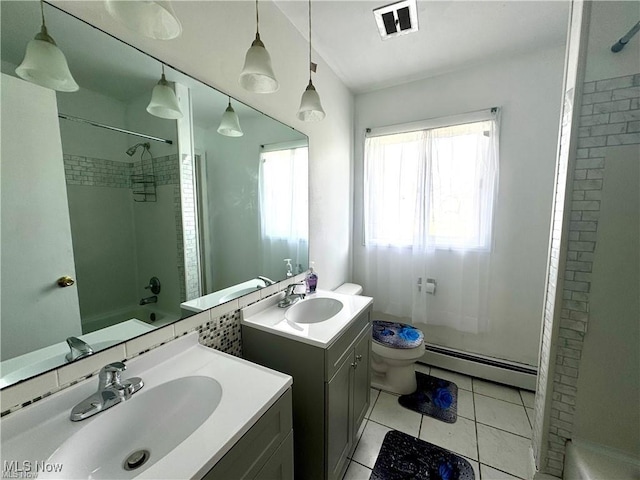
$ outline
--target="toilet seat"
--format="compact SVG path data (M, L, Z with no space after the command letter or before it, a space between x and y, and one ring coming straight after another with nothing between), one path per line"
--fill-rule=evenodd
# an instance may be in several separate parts
M376 320L372 322L372 333L373 341L388 348L395 349L411 349L416 348L422 345L424 341L424 335L422 331L411 325L398 322L393 322Z

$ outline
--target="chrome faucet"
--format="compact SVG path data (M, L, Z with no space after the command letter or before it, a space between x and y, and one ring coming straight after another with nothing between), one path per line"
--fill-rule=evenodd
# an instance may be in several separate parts
M278 307L285 308L295 303L299 300L305 298L306 288L304 282L295 283L288 285L285 293L285 297L278 303ZM296 288L297 290L299 286L304 289L304 293L296 293Z
M145 305L153 303L157 303L158 299L159 298L155 295L152 296L143 298L142 298L139 303L139 305Z
M87 398L75 406L72 410L70 416L71 421L80 421L90 417L119 403L129 399L132 395L144 386L142 379L138 377L133 377L126 380L122 381L119 374L127 368L123 362L114 362L103 367L100 371L98 378L99 382L97 392Z
M275 284L276 282L272 280L267 277L263 276L258 276L256 278L264 282L265 286L266 287Z
M94 353L94 352L90 345L82 340L76 337L67 337L66 341L71 350L70 353L66 354L65 358L67 362L71 362L77 359L83 358L90 355Z

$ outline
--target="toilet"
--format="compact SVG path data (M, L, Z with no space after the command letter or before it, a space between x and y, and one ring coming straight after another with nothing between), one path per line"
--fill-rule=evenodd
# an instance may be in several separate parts
M372 377L371 386L377 388L394 393L403 395L415 392L417 388L416 377L414 369L415 362L419 360L425 352L424 335L422 331L408 324L375 320L373 324L372 335L372 353L371 357ZM346 283L335 289L336 293L352 295L360 295L364 289L358 284Z

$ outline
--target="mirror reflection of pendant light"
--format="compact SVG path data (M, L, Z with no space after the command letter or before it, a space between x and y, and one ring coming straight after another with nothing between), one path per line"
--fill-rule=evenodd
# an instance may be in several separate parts
M297 114L297 118L306 122L311 122L320 121L325 118L325 113L322 107L319 96L312 82L311 76L312 72L315 72L317 65L311 61L312 46L311 39L311 0L309 0L309 59L310 67L309 83L302 96L300 107Z
M182 26L173 9L170 1L155 1L137 0L133 1L113 0L105 0L105 7L109 14L132 31L150 38L162 40L168 40L176 38L180 36L182 32Z
M162 74L161 78L153 89L151 100L146 109L148 113L160 118L169 119L179 119L183 117L176 95L174 91L166 80L164 72L164 65L162 65Z
M42 22L41 30L34 39L28 42L24 59L14 72L21 78L35 84L61 92L74 92L80 89L71 74L65 56L57 46L53 38L48 35L44 17L44 4L40 0Z
M232 107L230 101L230 96L229 99L229 103L222 117L221 122L217 130L217 132L224 136L233 137L238 137L243 136L243 132L240 126L239 120L238 116Z
M256 93L271 93L279 90L279 84L272 69L271 59L269 54L260 38L259 31L258 0L256 0L256 37L246 54L244 66L239 78L239 82L242 87L247 90Z

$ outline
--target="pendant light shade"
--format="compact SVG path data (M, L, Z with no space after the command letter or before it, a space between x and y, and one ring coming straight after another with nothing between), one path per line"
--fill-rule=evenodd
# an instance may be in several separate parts
M181 35L182 31L182 26L174 11L170 1L155 1L137 0L133 1L113 0L105 0L105 7L110 15L124 25L130 30L147 37L155 39L164 40L174 39Z
M155 87L153 88L151 100L147 108L147 112L157 117L167 119L179 119L183 117L176 95L174 91L166 80L164 73L164 65L161 78Z
M239 82L242 87L247 90L256 93L271 93L279 90L279 84L276 78L273 70L270 56L263 43L260 38L259 30L258 1L256 0L256 37L246 54L244 66L239 78Z
M300 107L296 117L303 121L308 122L321 121L326 115L322 107L319 95L318 94L310 78L309 83L302 96Z
M42 25L41 30L34 39L28 42L24 59L14 72L21 78L35 84L61 92L73 92L80 89L72 76L65 57L51 36L49 36L45 25L43 4L41 0Z
M302 96L300 107L297 114L297 119L307 122L314 122L323 120L326 115L322 107L319 95L316 90L312 82L312 72L315 72L317 65L311 61L312 48L311 43L311 0L309 0L309 69L309 82Z
M217 130L219 134L230 137L238 137L243 136L243 132L240 126L239 120L238 116L232 107L229 99L229 103L222 117L221 122Z

